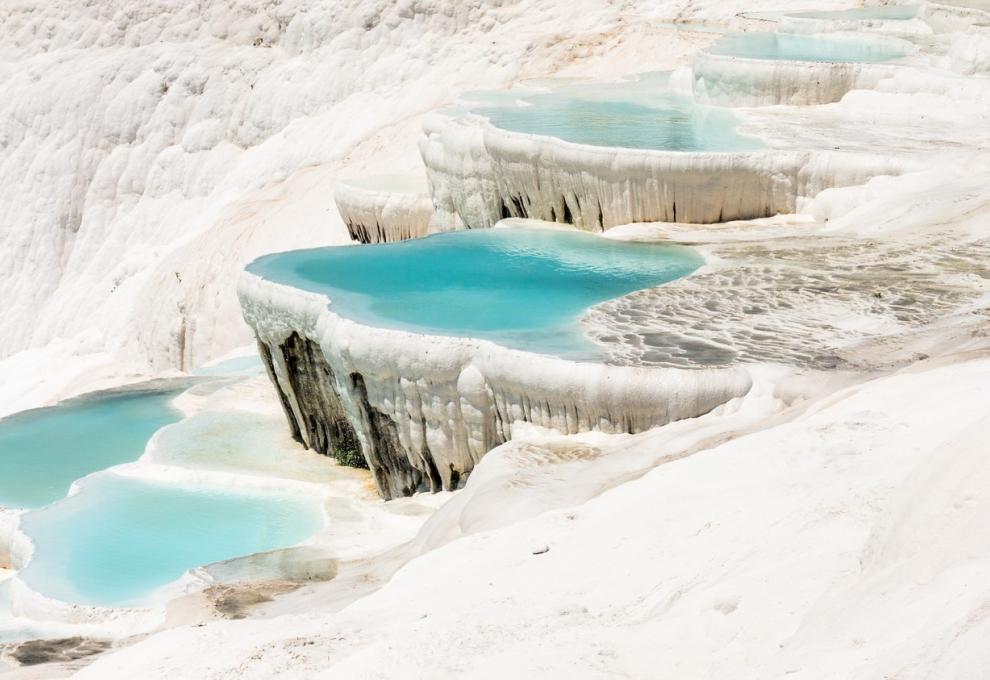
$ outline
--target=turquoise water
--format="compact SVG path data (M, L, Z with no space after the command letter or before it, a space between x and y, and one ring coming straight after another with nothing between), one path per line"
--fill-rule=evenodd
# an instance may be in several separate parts
M584 336L577 322L582 312L591 305L638 290L659 285L692 273L704 261L693 249L669 245L624 243L581 232L501 229L454 232L391 244L331 247L269 255L252 262L246 269L264 278L329 296L332 308L341 315L369 325L435 334L486 338L511 347L575 358L596 358L597 350Z
M19 576L33 589L49 597L72 603L106 606L126 606L140 604L154 590L177 579L190 568L242 555L290 546L310 536L323 522L317 503L282 493L185 487L178 485L161 485L108 473L89 479L80 493L22 517L22 529L35 543L35 554Z
M115 392L70 401L56 406L24 412L0 420L0 505L21 508L38 508L65 496L72 482L91 473L119 464L136 460L142 455L147 441L156 430L179 419L181 415L168 405L178 391L153 391Z
M826 11L811 11L792 13L787 15L800 18L831 20L849 20L853 21L870 20L908 20L914 18L918 12L918 6L902 5L886 5L888 6L857 8L844 10Z
M598 146L679 151L739 151L763 148L758 139L736 134L736 119L730 111L696 104L691 98L670 93L667 88L667 74L646 74L634 80L608 84L570 84L558 87L550 92L509 92L475 95L477 102L469 110L488 119L497 127L516 132L549 136L571 142Z
M829 40L788 34L762 33L751 33L727 35L717 41L709 50L712 54L768 60L784 60L818 62L881 62L906 56L906 52L893 47L888 43L875 43L857 40Z

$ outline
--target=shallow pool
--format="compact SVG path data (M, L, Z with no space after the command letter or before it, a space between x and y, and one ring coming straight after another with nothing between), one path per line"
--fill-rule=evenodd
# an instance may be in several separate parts
M816 38L789 34L760 32L728 35L721 38L708 49L711 54L767 60L787 60L791 61L859 63L882 62L906 56L906 52L893 46L888 42L871 42L864 40L836 40Z
M578 232L534 230L498 229L446 233L394 244L330 247L264 256L249 265L247 270L269 280L328 295L332 309L345 317L370 325L425 333L486 338L510 347L580 359L598 358L598 350L584 335L577 319L591 305L641 289L656 286L687 275L702 264L702 258L692 249L672 245L626 243Z
M30 587L44 595L67 602L103 606L127 606L140 604L158 588L178 579L191 568L242 555L291 546L313 534L323 522L318 502L286 493L159 484L109 473L90 478L78 494L23 516L21 526L35 545L34 557L18 576Z
M471 112L486 117L494 126L510 131L555 137L570 142L599 146L678 151L739 151L763 148L759 140L736 133L736 118L729 110L699 105L690 98L669 92L666 74L646 74L633 80L610 83L583 83L562 85L545 92L523 91L476 95L476 103L467 107Z
M178 420L182 415L168 404L178 393L177 389L113 392L72 400L56 406L24 412L0 420L0 506L20 508L38 508L65 496L72 482L91 473L139 458L152 434L161 427Z
M343 180L340 183L364 190L386 193L420 194L429 192L428 182L425 176L413 175L383 174Z
M809 11L790 13L786 16L799 18L818 19L837 21L897 20L908 20L917 16L919 7L910 5L887 5L885 6L856 8L843 10L815 11Z
M225 377L247 375L264 371L264 366L259 355L255 354L250 354L230 358L193 370L192 374L198 376L206 376L210 377L217 376Z

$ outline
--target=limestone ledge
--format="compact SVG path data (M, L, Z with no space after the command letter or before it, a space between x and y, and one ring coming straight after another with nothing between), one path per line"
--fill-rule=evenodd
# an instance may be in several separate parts
M847 93L856 89L874 89L881 80L894 76L899 70L910 67L897 63L807 62L801 61L769 60L722 55L703 52L697 56L693 68L694 77L693 92L695 99L702 103L724 106L814 105L837 102Z
M425 236L429 233L434 212L433 204L428 193L395 192L383 190L374 190L342 182L335 187L334 198L339 212L352 239L364 244L392 242Z
M785 14L778 20L776 30L780 33L811 35L842 32L868 32L894 36L927 36L933 33L933 28L919 16L908 19L878 18L819 18Z
M924 2L921 13L927 23L938 32L962 31L969 32L979 32L986 31L990 25L990 6L977 0L942 0L938 2Z
M510 132L496 128L480 116L451 117L437 114L426 118L420 148L429 178L438 219L461 223L470 228L488 228L504 218L530 218L572 224L581 229L598 232L623 224L652 221L706 223L755 218L795 212L800 201L828 188L862 184L877 175L900 175L908 168L905 160L881 155L823 150L772 149L728 153L667 151L589 146L537 135Z
M326 454L337 448L359 448L372 470L380 494L388 499L422 490L455 489L487 451L512 438L511 424L523 421L569 433L596 430L610 433L639 432L675 420L697 416L749 391L752 378L742 369L699 369L639 368L576 362L502 347L488 341L413 333L369 327L341 317L328 308L328 297L269 281L245 271L237 287L245 320L254 330L271 379L280 396L293 435L306 446Z

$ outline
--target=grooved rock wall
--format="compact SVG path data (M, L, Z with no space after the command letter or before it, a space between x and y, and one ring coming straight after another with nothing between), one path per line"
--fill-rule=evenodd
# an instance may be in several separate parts
M893 158L835 152L775 150L730 153L653 151L579 145L553 138L503 131L477 116L457 120L437 114L427 119L419 146L430 180L434 204L440 219L460 220L469 228L490 227L503 218L530 218L572 224L587 231L601 231L622 224L651 221L706 223L755 218L796 211L798 199L811 196L829 187L860 184L877 175L900 174L905 168Z
M336 205L352 239L364 244L393 242L425 236L429 233L434 211L433 204L428 194L405 193L369 190L339 182L334 193Z

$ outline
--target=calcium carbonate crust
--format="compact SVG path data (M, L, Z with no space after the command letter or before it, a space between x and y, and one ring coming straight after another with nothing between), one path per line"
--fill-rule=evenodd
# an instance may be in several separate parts
M832 19L791 15L783 15L777 23L777 32L781 33L810 35L833 32L858 32L865 31L882 34L904 36L918 36L931 35L933 31L931 26L917 16L909 19L877 18L844 18Z
M425 489L455 489L488 451L511 438L511 424L523 421L569 433L594 430L610 433L635 433L676 420L698 416L748 391L752 385L749 373L739 368L690 370L628 367L576 362L505 348L484 340L424 335L366 326L341 317L328 308L328 297L269 281L245 271L239 282L238 291L245 320L254 329L260 349L296 439L323 453L332 453L334 447L358 444L373 473L380 494L387 499Z
M352 239L364 244L393 242L425 236L429 233L434 212L433 203L428 193L408 193L370 190L340 181L334 191L335 203Z
M892 76L906 66L898 64L857 63L845 62L815 62L755 59L702 52L697 56L694 66L694 97L699 102L723 106L813 105L837 102L847 93L856 89L874 89L881 80Z
M857 185L879 175L899 175L908 169L905 161L880 155L822 150L764 150L745 152L685 152L604 147L576 144L554 138L501 130L480 116L453 118L438 114L426 118L420 149L428 175L438 219L462 223L469 228L488 228L504 218L528 218L567 223L588 231L603 231L617 225L639 222L713 223L795 212L801 199L814 196L826 188Z

